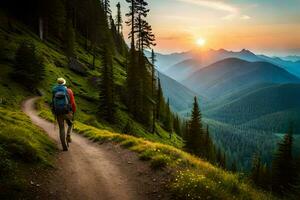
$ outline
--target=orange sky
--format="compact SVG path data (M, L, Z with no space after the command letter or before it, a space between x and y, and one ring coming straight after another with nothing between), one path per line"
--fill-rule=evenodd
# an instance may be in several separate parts
M244 48L249 49L258 53L264 53L273 55L294 54L300 54L300 0L235 0L150 0L149 5L151 10L148 19L152 26L157 39L157 45L154 50L161 52L174 52L190 50L197 47L196 42L197 38L204 38L206 42L205 48L236 50L240 50ZM123 8L123 14L128 11L127 5L124 0L120 1ZM125 25L124 32L126 38L128 28ZM112 5L116 4L117 0L112 0ZM116 13L114 7L112 12Z

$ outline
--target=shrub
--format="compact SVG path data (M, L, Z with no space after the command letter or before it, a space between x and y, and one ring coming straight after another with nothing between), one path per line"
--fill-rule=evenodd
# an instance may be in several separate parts
M32 90L35 89L40 82L44 77L45 73L45 68L42 61L41 57L37 55L36 48L34 44L30 42L25 41L21 43L16 52L15 58L14 69L12 76L15 80L15 81L20 83L26 87Z
M38 154L36 149L24 138L19 136L24 135L25 130L22 128L20 128L8 126L2 130L4 133L15 132L12 134L1 134L0 137L2 146L9 152L13 158L22 160L25 162L35 162L39 160Z
M155 152L150 150L146 150L144 151L139 155L139 159L144 161L148 161L151 160L155 153L153 153Z
M0 148L0 159L1 157L0 162L0 179L6 177L9 171L10 172L12 170L13 166L12 162L9 159L9 154L4 149L1 145Z
M156 155L152 157L151 164L151 168L154 169L160 169L166 167L169 162L170 162L170 158L167 156L162 154L160 155Z

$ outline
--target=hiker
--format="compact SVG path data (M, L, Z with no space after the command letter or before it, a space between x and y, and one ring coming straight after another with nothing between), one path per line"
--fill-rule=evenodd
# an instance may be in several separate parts
M56 118L59 126L60 138L64 152L68 150L68 143L71 143L71 134L73 123L74 115L76 111L76 107L74 95L72 90L71 89L66 87L66 80L63 78L58 78L57 81L57 85L53 87L52 92L53 96L51 106L52 104L52 111ZM65 129L64 122L65 120L68 126L67 132L67 136L65 136Z

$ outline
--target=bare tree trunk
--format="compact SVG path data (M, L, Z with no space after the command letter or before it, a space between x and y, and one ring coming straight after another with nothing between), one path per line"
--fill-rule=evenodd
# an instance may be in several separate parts
M156 130L155 127L155 117L156 119L155 109L156 105L154 103L153 105L153 110L152 123L152 133L154 134Z
M43 41L44 37L44 31L43 20L40 16L39 21L39 36L42 41Z
M131 9L132 14L131 25L132 26L131 29L132 36L131 41L131 47L133 51L135 47L134 41L135 43L134 32L134 18L135 20L134 16L135 8L134 1L132 0Z

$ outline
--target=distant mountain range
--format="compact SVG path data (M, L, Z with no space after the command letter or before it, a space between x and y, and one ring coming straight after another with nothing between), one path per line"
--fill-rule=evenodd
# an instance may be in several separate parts
M285 131L290 121L296 122L296 129L300 134L300 118L297 113L300 109L300 61L287 61L277 57L270 57L262 55L257 55L245 49L239 52L222 50L210 50L205 52L193 51L177 54L173 54L168 59L168 55L162 55L164 61L159 63L169 63L170 58L179 62L169 67L158 67L158 70L165 71L161 76L161 81L165 96L170 99L170 103L173 110L184 116L189 112L192 106L192 99L196 94L200 100L200 107L205 118L212 119L207 121L215 123L226 124L244 129L276 132L281 133ZM220 125L218 129L221 130Z
M243 89L249 88L254 85L265 83L276 83L280 84L287 83L300 83L300 79L281 68L273 64L266 62L258 61L260 62L250 62L236 58L228 58L215 63L210 65L195 72L184 80L181 82L186 86L199 94L203 94L213 100L214 99L227 94L237 92Z
M299 56L293 55L295 56L290 56L280 57L282 60L296 62L300 61L300 56Z
M230 155L229 163L238 159L242 166L248 168L251 166L251 157L255 151L263 152L262 158L264 162L271 163L270 159L279 140L286 131L292 122L294 125L294 133L300 135L300 62L295 58L286 58L270 57L263 55L257 55L247 50L243 50L239 52L232 52L221 49L221 50L210 50L205 52L193 51L182 53L167 55L157 55L157 69L161 72L159 76L160 78L165 97L169 99L172 110L180 114L183 118L187 119L190 114L192 106L192 100L195 95L199 97L200 107L204 122L208 125L215 142L221 147ZM295 135L296 138L300 136Z
M297 60L294 55L292 61L286 59L284 60L278 57L270 57L263 55L257 55L252 52L248 50L244 49L238 52L223 50L225 49L215 50L210 49L206 51L194 50L186 52L166 55L161 54L157 54L157 68L162 72L178 81L181 81L185 79L196 71L202 68L227 58L238 58L247 61L251 62L262 61L266 61L285 69L289 72L295 75L300 77L300 61L295 61ZM149 51L147 54L150 55Z
M155 54L156 58L156 62L155 64L157 69L161 72L163 72L167 70L167 68L173 65L177 64L177 63L187 59L191 58L191 55L188 53L190 52L182 52L182 53L164 54L157 53ZM145 56L149 58L151 57L151 52L147 51L145 51Z

